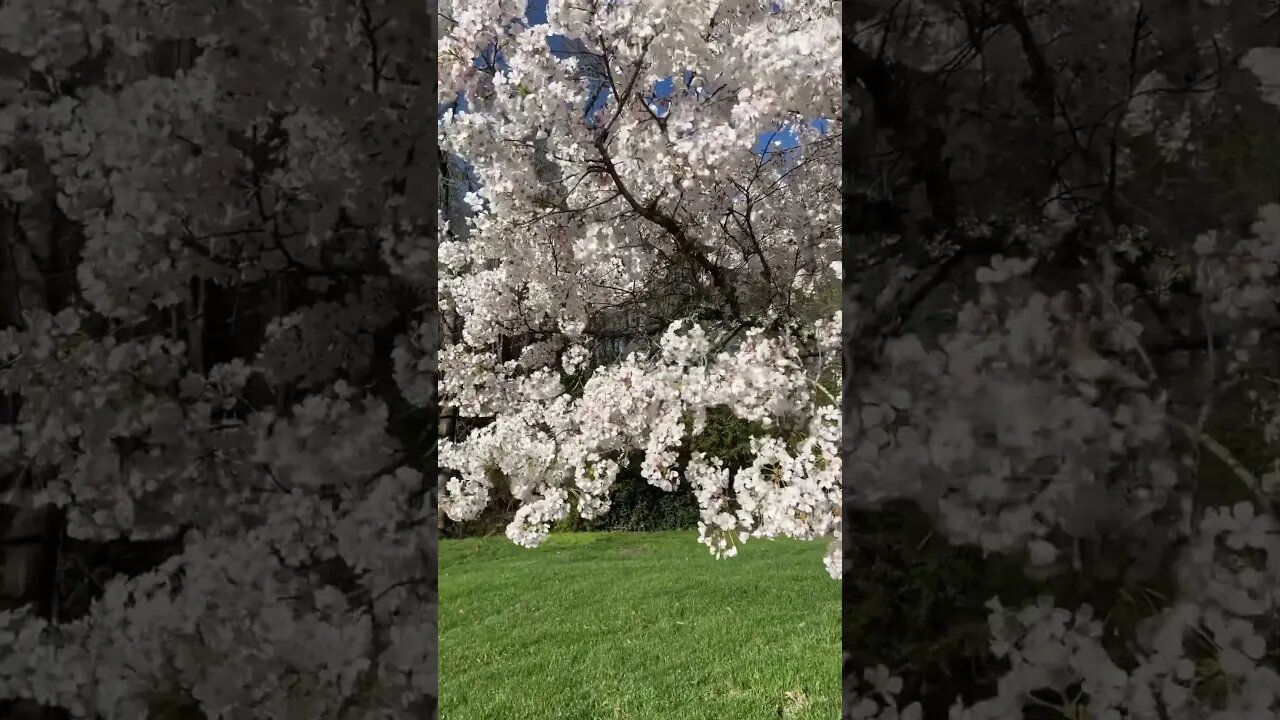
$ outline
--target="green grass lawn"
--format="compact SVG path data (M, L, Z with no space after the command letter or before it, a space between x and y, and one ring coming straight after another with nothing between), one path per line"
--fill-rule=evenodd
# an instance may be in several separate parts
M692 532L553 534L539 549L524 549L504 537L440 541L440 691L442 720L746 720L784 718L833 720L839 716L840 585L826 574L821 559L825 544L785 540L748 542L734 559L715 560Z

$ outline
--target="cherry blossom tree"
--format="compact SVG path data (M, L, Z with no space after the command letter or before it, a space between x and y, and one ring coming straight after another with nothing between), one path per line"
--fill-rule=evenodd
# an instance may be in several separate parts
M609 511L610 490L622 468L637 461L645 481L664 490L691 485L700 505L699 539L718 555L732 555L751 538L827 539L829 572L839 577L841 517L838 388L840 228L840 58L837 8L826 2L729 2L691 7L641 0L633 2L547 3L546 22L531 22L522 3L456 3L444 12L439 91L442 105L465 97L466 111L451 110L441 119L441 144L467 161L479 185L465 197L474 214L440 226L441 310L456 319L456 333L441 339L442 401L457 409L466 426L440 444L439 465L448 473L440 508L452 519L474 518L501 492L521 503L506 534L521 545L536 546L572 510L589 519ZM736 464L693 448L713 412L725 412L750 428L749 462ZM751 152L761 132L785 133L791 142Z

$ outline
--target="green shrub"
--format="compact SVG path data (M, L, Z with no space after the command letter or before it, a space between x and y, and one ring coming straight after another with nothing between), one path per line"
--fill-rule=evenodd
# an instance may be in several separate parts
M577 518L578 527L573 529L588 531L601 530L654 531L681 530L696 528L699 515L696 499L688 485L683 485L673 491L665 491L651 485L641 477L637 469L620 476L614 486L610 510L605 516L588 521Z

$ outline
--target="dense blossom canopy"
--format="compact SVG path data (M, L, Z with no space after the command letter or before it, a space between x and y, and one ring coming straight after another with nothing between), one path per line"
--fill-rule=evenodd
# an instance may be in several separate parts
M548 3L545 24L528 22L523 3L459 3L448 13L440 46L440 102L453 108L441 119L441 147L465 160L476 188L464 197L474 214L441 225L441 309L457 319L439 354L443 400L474 421L469 433L442 442L439 465L450 473L440 506L454 520L475 517L501 488L522 503L506 534L520 544L535 546L572 510L589 519L608 512L610 490L623 466L636 459L645 481L665 490L691 484L701 508L700 539L717 554L732 555L749 538L828 538L828 570L839 577L841 508L838 404L840 223L840 64L838 8L827 2L728 2L689 6L645 0L621 3ZM739 467L687 448L717 407L755 425L748 463ZM762 132L787 138L752 152Z

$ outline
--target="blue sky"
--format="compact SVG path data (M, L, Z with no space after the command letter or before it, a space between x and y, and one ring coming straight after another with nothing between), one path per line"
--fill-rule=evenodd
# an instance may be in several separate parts
M772 144L774 151L784 151L797 146L797 139L793 131L769 129L757 135L752 151L756 153L763 153ZM529 0L527 7L526 18L533 25L547 23L547 0ZM671 95L674 89L674 83L671 76L657 82L652 91L652 98L658 100ZM563 36L553 35L548 40L548 46L553 53L561 57L570 47ZM589 116L609 101L609 91L604 88L590 108L584 108L584 116ZM477 66L494 61L490 50L485 53L489 57L477 56L476 61ZM810 125L825 130L827 121L819 119L811 122ZM459 100L458 112L466 112L466 100L464 96ZM495 61L500 68L504 64L500 56ZM774 11L780 11L780 6L774 3Z

